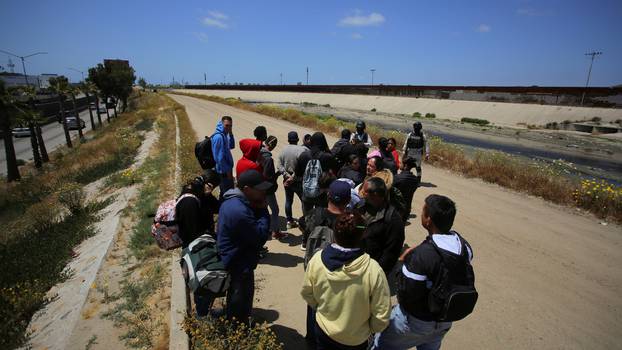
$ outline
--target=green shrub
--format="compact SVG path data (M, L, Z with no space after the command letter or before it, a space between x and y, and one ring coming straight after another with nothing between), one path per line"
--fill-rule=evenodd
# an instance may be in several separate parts
M66 183L61 186L58 191L58 199L59 203L66 207L71 213L77 213L83 210L86 198L86 195L84 191L82 186L76 183Z
M434 113L426 113L425 115L425 119L426 118L432 119L437 117L436 116Z
M484 126L490 124L490 123L488 120L475 118L471 118L463 117L465 118L461 118L461 122Z
M258 324L250 327L246 324L228 320L224 318L210 319L201 319L187 317L184 321L183 326L184 330L190 335L192 342L192 348L198 350L208 350L261 349L279 350L283 348L283 344L279 342L273 331L265 324Z
M376 112L377 111L376 108L372 108L371 111L372 112Z
M422 116L422 114L418 112L414 112L412 116L415 118L421 118Z

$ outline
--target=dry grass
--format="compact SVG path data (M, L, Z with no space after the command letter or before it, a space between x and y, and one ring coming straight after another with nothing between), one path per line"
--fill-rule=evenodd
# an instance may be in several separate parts
M600 182L598 188L590 190L583 184L587 181L594 186L595 182L586 180L581 184L563 175L563 165L556 162L547 165L522 160L505 153L493 151L480 151L473 157L468 156L460 147L443 142L440 138L431 139L430 164L454 171L468 177L475 177L514 190L543 198L554 203L581 208L601 218L622 224L622 187ZM339 137L342 128L354 129L354 124L345 122L332 117L313 115L295 110L263 105L256 106L245 103L237 99L186 93L172 92L178 94L225 104L233 107L255 112L291 122ZM405 135L399 132L383 129L370 124L366 130L374 140L380 137L394 137L400 145L404 142Z

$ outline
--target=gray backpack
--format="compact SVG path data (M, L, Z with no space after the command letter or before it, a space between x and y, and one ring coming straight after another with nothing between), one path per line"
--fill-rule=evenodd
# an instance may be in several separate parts
M304 269L306 270L308 264L311 259L315 253L324 248L335 241L333 229L327 226L316 226L310 234L307 240L305 255L304 260Z
M319 181L322 175L322 167L320 163L319 159L312 158L307 164L304 172L302 185L303 189L303 196L310 199L317 198L320 194L320 190Z
M224 296L229 286L230 281L230 277L223 264L218 253L215 238L205 233L193 241L187 247L182 250L182 258L180 262L186 283L193 293L199 290L210 292L218 296Z

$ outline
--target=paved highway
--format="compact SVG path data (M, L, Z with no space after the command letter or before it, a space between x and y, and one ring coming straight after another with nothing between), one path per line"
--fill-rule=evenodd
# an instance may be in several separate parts
M65 138L62 124L55 122L42 127L43 136L48 153L50 153L60 146L65 144ZM26 161L32 161L33 159L30 137L23 137L21 138L13 138L17 159L22 159ZM4 141L0 138L0 175L6 175L6 154L4 148ZM85 120L86 126L83 132L92 130L88 108L79 114L81 119ZM78 138L78 130L69 132L73 140ZM102 112L102 122L105 123L106 119L106 114ZM97 124L97 120L96 111L93 109L93 116ZM111 116L115 113L112 109L109 111Z

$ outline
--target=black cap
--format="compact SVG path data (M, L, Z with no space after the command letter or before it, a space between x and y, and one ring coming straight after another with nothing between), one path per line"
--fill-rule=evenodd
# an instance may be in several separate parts
M272 184L269 182L264 180L263 176L257 171L252 169L243 172L238 178L238 188L242 189L247 186L261 191L265 191L271 188Z

